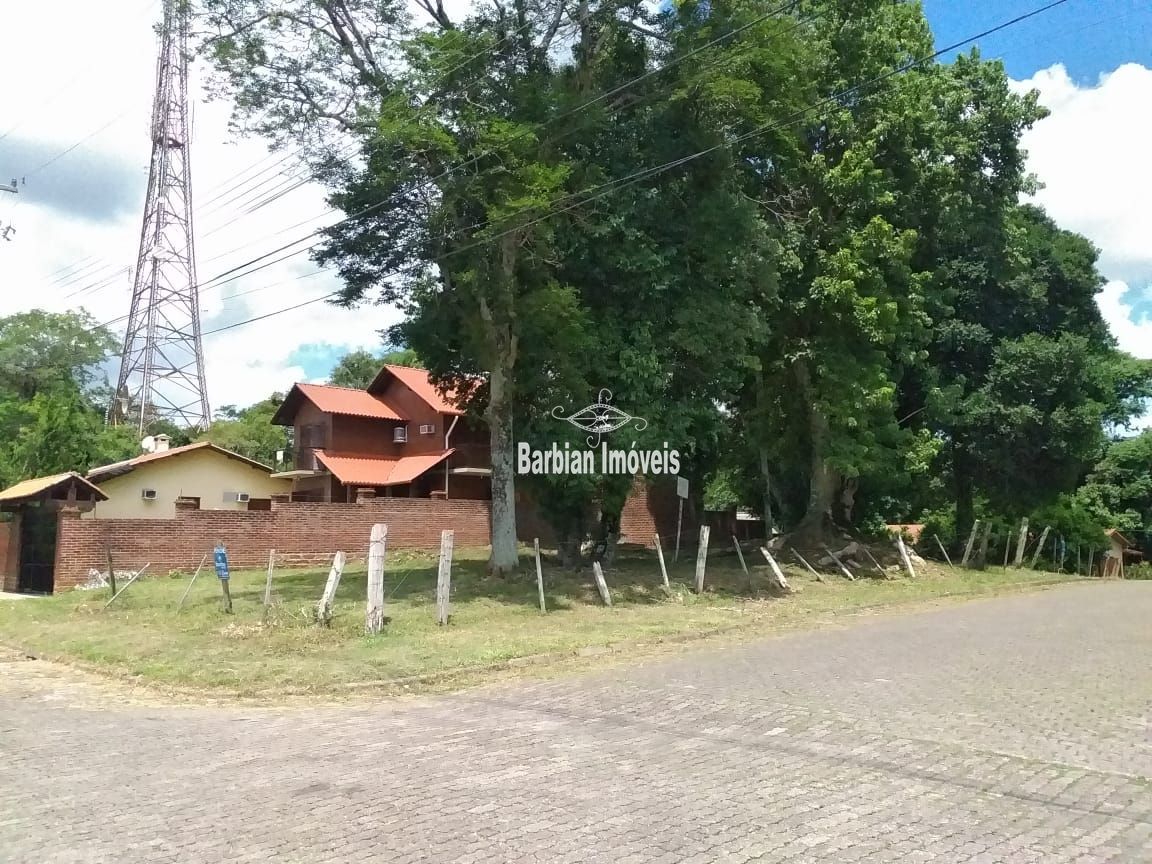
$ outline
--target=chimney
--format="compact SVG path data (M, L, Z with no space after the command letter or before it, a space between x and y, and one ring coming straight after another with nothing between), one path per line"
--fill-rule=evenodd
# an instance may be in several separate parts
M160 453L168 451L170 444L170 436L163 434L161 434L154 437L155 446L152 452Z

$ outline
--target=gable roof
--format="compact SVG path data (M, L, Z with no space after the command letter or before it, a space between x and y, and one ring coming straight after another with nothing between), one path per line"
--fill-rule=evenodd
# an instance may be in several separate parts
M13 503L37 497L62 486L69 481L75 482L91 491L95 500L101 501L108 500L108 496L94 484L75 472L67 472L58 474L24 480L0 492L0 502Z
M91 469L86 476L90 480L106 480L129 473L142 465L196 451L211 451L242 462L251 467L271 473L271 467L209 442L199 442L154 453L145 453L127 460Z
M363 390L327 385L295 383L273 417L271 422L278 425L292 425L303 399L307 399L321 411L325 413L393 420L406 420L381 398Z
M400 366L385 364L367 389L370 394L383 393L389 381L393 378L397 379L423 401L439 413L454 415L460 415L464 413L458 406L452 393L442 394L431 380L428 371L420 368Z
M1109 538L1118 542L1125 547L1132 547L1134 544L1124 535L1117 529L1108 529L1105 533Z

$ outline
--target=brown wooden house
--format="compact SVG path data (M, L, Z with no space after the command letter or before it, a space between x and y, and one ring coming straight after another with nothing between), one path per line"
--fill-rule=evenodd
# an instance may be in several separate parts
M360 490L372 490L376 496L486 499L490 497L490 462L487 429L464 415L452 399L435 388L425 370L389 365L384 367L366 390L311 384L295 384L272 420L276 424L294 427L292 466L272 476L293 479L293 501L350 502L356 500Z

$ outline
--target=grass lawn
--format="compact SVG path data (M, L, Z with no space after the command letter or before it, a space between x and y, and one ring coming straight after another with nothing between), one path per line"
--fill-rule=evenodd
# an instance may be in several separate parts
M664 595L654 553L625 550L606 576L615 605L602 607L589 570L578 575L547 564L544 569L548 615L540 615L534 574L526 558L523 578L511 582L486 578L483 550L457 550L453 571L451 623L446 628L435 625L436 557L388 552L385 580L387 627L379 637L364 636L366 577L363 567L350 567L342 576L330 629L314 626L311 613L326 581L327 570L281 570L274 575L274 606L267 625L262 624L264 571L235 571L231 581L234 615L220 611L220 586L209 565L196 582L180 614L175 611L191 574L140 579L105 610L109 589L67 591L53 597L0 601L0 642L50 658L172 689L213 691L241 695L337 691L350 684L427 675L415 686L430 686L432 678L449 679L453 685L474 682L487 674L479 668L532 656L544 666L609 647L640 646L721 633L754 634L825 621L839 614L942 597L985 595L1069 577L1027 570L962 571L930 564L917 580L866 578L853 582L829 574L823 584L798 568L784 568L796 592L785 597L771 595L766 566L749 561L758 595L752 597L733 553L709 560L705 595L691 593L694 554L671 565L672 597Z

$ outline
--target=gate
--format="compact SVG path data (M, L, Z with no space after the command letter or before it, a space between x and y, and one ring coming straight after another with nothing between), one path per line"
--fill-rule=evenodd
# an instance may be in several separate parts
M20 558L18 591L28 593L51 594L54 588L54 572L57 532L57 512L52 509L28 506L24 509L21 520L20 541Z

